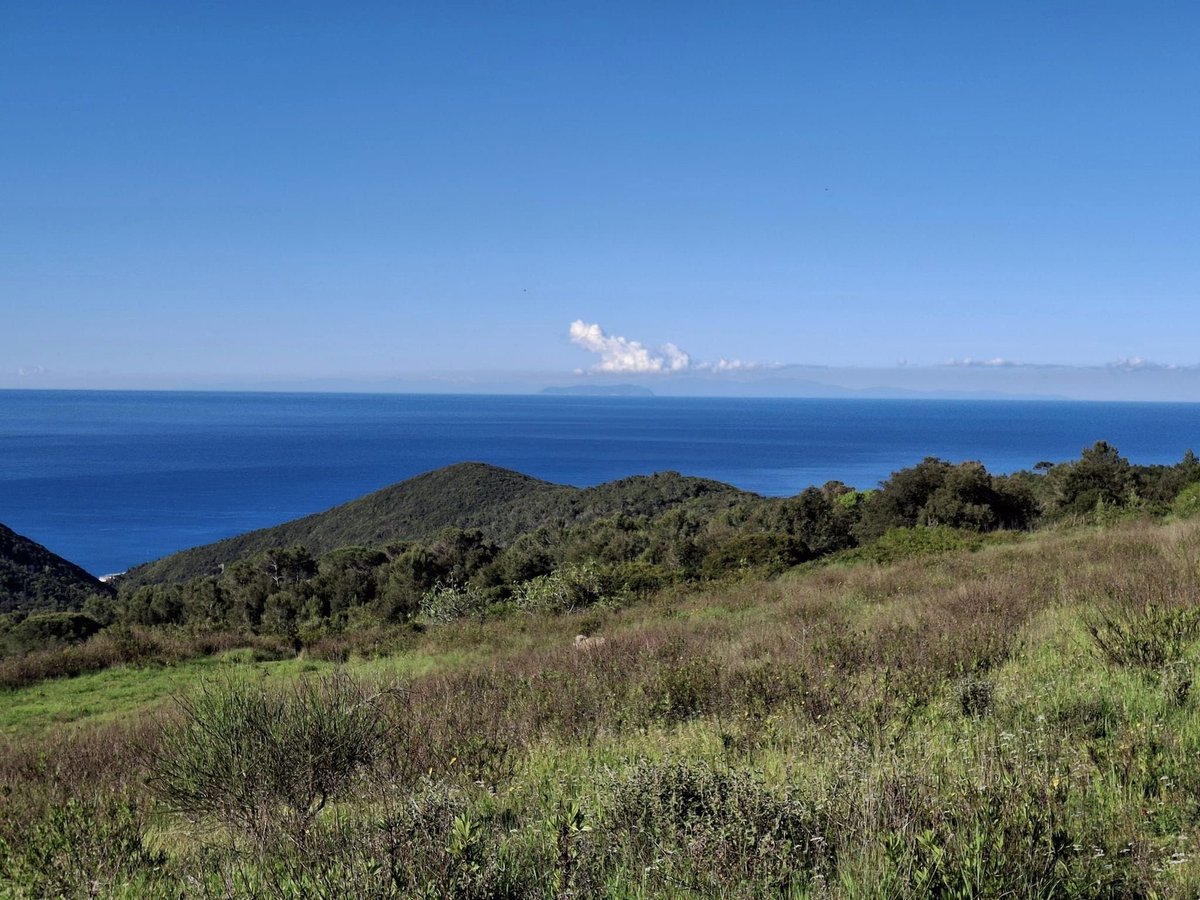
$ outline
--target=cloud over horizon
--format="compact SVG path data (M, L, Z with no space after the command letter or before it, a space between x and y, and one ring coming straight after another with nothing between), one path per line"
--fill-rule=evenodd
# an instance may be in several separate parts
M1151 370L1160 370L1173 371L1181 369L1188 369L1196 367L1172 363L1165 363L1153 361L1140 357L1122 357L1113 362L1107 364L1108 368L1129 372Z
M593 367L593 371L616 373L657 373L686 371L692 367L690 356L672 343L665 344L655 353L642 343L619 336L607 334L599 324L577 320L571 323L569 330L570 341L584 349L600 356L600 362Z
M999 368L1020 366L1024 364L1000 357L985 359L977 359L969 357L951 359L946 361L944 365L950 367L980 367Z
M607 333L599 324L575 320L568 329L571 342L590 352L600 356L600 360L588 371L602 373L647 374L664 374L686 372L727 372L761 368L760 364L722 358L714 362L697 362L686 352L673 343L665 343L655 350L638 341Z
M1176 371L1197 367L1171 363L1163 363L1136 356L1132 357L1121 357L1114 361L1102 364L1029 363L1015 361L1004 358L977 359L968 357L947 360L943 365L947 367L972 368L1009 368L1078 370L1103 369L1122 372L1155 371Z
M777 379L787 373L818 369L829 372L903 372L916 378L919 373L950 370L975 371L982 377L985 372L994 373L989 378L1009 380L1029 377L1075 378L1091 373L1149 374L1154 373L1200 373L1200 365L1165 363L1136 356L1119 358L1112 362L1083 364L1025 362L1005 357L951 357L939 363L914 363L903 359L892 366L857 366L841 367L817 366L807 363L761 363L722 358L712 361L697 360L688 352L670 341L654 348L640 341L607 332L600 324L579 319L570 323L568 334L571 343L600 358L591 367L575 369L575 374L664 376L679 375L729 376L731 380L746 382L758 373Z

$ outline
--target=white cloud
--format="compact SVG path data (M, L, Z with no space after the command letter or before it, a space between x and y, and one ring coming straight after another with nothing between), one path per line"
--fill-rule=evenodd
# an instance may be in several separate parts
M1120 372L1200 370L1200 365L1194 366L1182 365L1174 363L1162 363L1136 356L1134 357L1122 357L1112 362L1101 364L1023 363L1002 358L978 359L968 357L947 360L943 365L949 367L991 368L1056 369L1076 369L1081 371L1105 369Z
M1154 362L1141 357L1131 357L1127 358L1123 357L1112 363L1108 363L1108 367L1128 372L1140 370L1174 370L1180 367L1175 364Z
M761 368L760 364L722 358L714 362L695 361L688 353L673 343L666 343L656 349L649 348L641 342L606 333L599 324L576 320L570 324L569 336L572 343L600 356L600 361L590 369L591 372L610 373L659 374L690 372L724 373Z
M689 356L673 344L667 344L656 354L640 342L605 333L599 324L577 320L571 323L569 332L571 341L590 352L599 354L600 362L593 367L593 371L617 373L656 373L687 370L691 364Z
M662 346L662 352L670 371L681 371L686 370L692 366L690 356L672 343L668 343Z
M958 359L950 359L943 365L957 367L1010 367L1022 365L1014 361L999 357L988 359L976 359L968 357Z
M722 358L714 362L701 363L697 365L698 369L715 372L727 372L761 368L761 365L757 363L749 363L738 360L729 360Z

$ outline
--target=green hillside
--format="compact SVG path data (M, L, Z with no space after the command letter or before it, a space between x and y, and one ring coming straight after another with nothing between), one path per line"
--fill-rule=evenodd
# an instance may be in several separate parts
M181 581L219 571L221 566L263 551L301 545L316 556L345 546L381 546L390 542L431 540L448 526L480 529L491 540L505 545L518 536L544 526L568 527L619 513L631 517L655 515L685 503L697 502L715 510L755 496L718 482L670 473L632 477L586 489L556 484L488 464L466 462L431 471L323 512L184 551L132 569L121 581L127 586Z
M0 895L135 897L261 897L758 898L1188 898L1200 895L1200 696L1192 686L1200 659L1200 599L1195 582L1200 520L1133 520L982 538L979 546L886 561L847 556L768 580L755 576L564 612L511 613L427 623L421 629L360 629L299 656L286 643L181 660L179 632L122 627L59 655L156 647L156 658L4 691L0 716Z
M0 613L80 609L88 595L111 592L109 588L81 568L58 556L39 544L0 524Z
M1200 896L1200 693L1194 689L1200 665L1200 465L1190 453L1178 466L1136 467L1101 442L1075 461L1012 476L992 476L978 463L925 459L864 494L836 482L773 500L671 472L577 490L475 463L436 471L319 515L159 562L157 574L227 561L219 576L127 587L76 612L9 617L0 663L0 896L175 897L745 898L1188 898Z

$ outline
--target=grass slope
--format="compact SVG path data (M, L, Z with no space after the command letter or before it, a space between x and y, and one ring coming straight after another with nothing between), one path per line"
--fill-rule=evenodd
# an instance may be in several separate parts
M89 595L110 592L109 588L83 569L55 554L36 542L0 524L0 613L19 611L25 612L78 610Z
M682 503L695 502L725 506L752 495L718 482L670 473L632 477L587 489L551 483L493 465L467 462L429 472L320 513L181 552L130 570L122 581L132 585L180 581L214 572L225 564L263 550L302 545L315 555L349 545L377 546L396 541L428 540L448 526L482 529L489 538L502 544L545 525L576 524L619 513L634 516L657 514Z
M101 896L367 896L928 898L933 897L1196 897L1200 889L1200 693L1191 688L1200 650L1193 619L1200 608L1200 521L1052 531L919 558L806 566L774 581L752 580L663 595L628 607L430 627L389 658L352 660L348 668L366 677L394 666L405 674L380 754L367 763L304 835L263 839L252 854L219 818L192 821L157 806L139 748L158 740L160 699L179 685L158 669L121 670L8 692L7 744L0 752L0 883L7 875L17 896L74 895L84 882ZM1104 621L1122 623L1135 647L1175 646L1165 657L1127 665L1101 650L1089 628ZM249 669L278 684L307 667L290 659ZM100 714L106 680L126 715L117 722ZM571 645L582 629L606 638L584 650ZM126 693L141 677L145 692ZM73 715L73 701L93 714Z

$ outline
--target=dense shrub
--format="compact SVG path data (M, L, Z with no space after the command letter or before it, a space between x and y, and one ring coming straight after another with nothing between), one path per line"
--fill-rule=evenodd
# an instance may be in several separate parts
M439 583L425 593L420 602L420 615L430 622L442 624L469 617L484 617L490 604L489 600L483 592L471 585L451 584Z
M643 713L646 721L677 722L701 715L713 709L720 700L720 675L707 661L681 653L673 658L669 654L657 668L651 669L641 689L644 706Z
M800 542L786 534L753 533L734 536L706 554L700 569L706 578L719 578L729 574L753 571L762 574L777 574L804 560L808 555Z
M497 577L502 583L517 584L551 572L555 564L555 558L550 548L555 538L542 529L518 538L502 552L495 562L495 569Z
M881 536L893 527L910 527L917 524L922 509L934 493L942 486L951 467L949 463L929 456L918 465L895 472L883 484L882 489L872 494L863 504L860 518L856 531L860 540L870 540Z
M387 871L398 896L428 898L455 897L468 898L533 897L549 895L547 876L550 865L539 859L541 872L525 873L505 839L504 829L491 816L480 816L460 790L436 783L426 783L421 789L397 802L378 827Z
M636 561L611 566L606 568L605 579L611 589L624 597L641 598L654 593L677 579L675 574L658 565L643 561Z
M608 816L616 838L624 841L655 887L682 887L701 896L784 895L830 869L833 861L827 835L829 826L819 808L786 791L768 787L759 774L745 770L722 770L700 760L667 759L659 762L643 761L613 776L607 790L610 798Z
M346 547L327 554L318 561L317 576L312 587L312 593L318 604L312 611L322 618L337 617L355 608L368 605L376 601L379 585L375 571L387 562L387 555L380 550L360 547Z
M196 822L214 822L236 828L263 844L281 834L301 844L317 816L328 803L347 794L370 764L383 754L399 722L392 709L400 693L394 688L372 690L342 674L295 681L291 686L274 688L235 679L205 686L197 694L178 698L179 716L165 726L150 755L151 784L166 807Z
M995 683L991 679L976 677L966 677L957 685L957 699L959 708L963 715L968 716L980 717L986 714L992 706L995 690Z
M149 848L143 836L148 823L145 808L125 790L119 791L85 791L69 798L20 811L24 833L14 834L0 826L0 895L7 897L55 897L146 896L166 858L162 851Z
M528 612L564 613L582 609L593 605L608 597L609 587L605 573L600 568L592 564L565 566L549 574L532 579L518 587L514 595L514 602L519 609Z
M1172 504L1171 511L1174 515L1183 518L1194 516L1200 514L1200 482L1196 482L1185 487L1175 498Z
M992 477L979 462L966 462L956 465L931 457L914 467L897 471L874 493L861 504L861 514L855 530L859 540L867 541L883 536L889 529L919 525L942 526L980 531L1002 528L1021 529L1029 527L1036 517L1037 505L1032 493L1017 480Z
M1102 657L1112 665L1133 668L1157 674L1183 659L1187 651L1200 637L1200 605L1135 601L1119 601L1108 608L1094 614L1085 625Z
M903 559L953 551L975 549L980 546L980 537L976 534L944 526L933 527L893 528L867 547L855 552L878 563L886 564Z
M810 487L794 497L743 504L728 511L718 519L735 532L784 535L794 542L796 551L805 558L824 555L854 544L852 529L857 517L859 494L839 482L831 482L820 488Z
M36 613L0 629L0 652L20 653L49 649L59 646L82 642L100 630L100 624L90 617L79 613L64 612L60 613Z
M23 654L0 660L0 687L18 687L51 678L71 677L120 665L145 665L174 664L190 658L210 655L237 648L252 648L260 659L282 659L295 654L292 644L275 637L228 630L204 632L197 634L159 628L155 629L121 625L102 630L87 641Z

